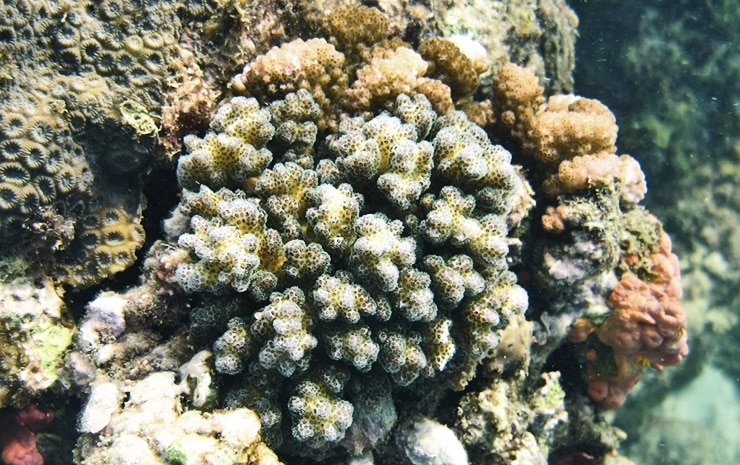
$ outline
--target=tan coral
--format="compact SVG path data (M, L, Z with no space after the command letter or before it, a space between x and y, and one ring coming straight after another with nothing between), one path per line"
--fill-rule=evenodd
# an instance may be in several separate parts
M427 96L437 112L446 113L453 107L449 88L440 81L435 80L424 77L429 65L419 54L407 47L403 46L392 49L377 47L373 52L368 64L357 71L357 79L346 93L347 97L346 105L356 111L374 111L385 108L393 103L398 95L405 94L411 96L421 93Z
M506 64L494 79L495 106L498 110L498 124L507 132L521 143L523 151L536 161L549 166L557 166L562 160L569 160L577 156L602 152L615 153L618 127L614 116L608 108L597 100L584 98L572 95L558 95L550 97L546 102L542 97L544 89L540 87L533 72L512 64Z
M544 89L540 86L536 75L528 69L510 63L503 66L494 77L494 100L493 105L498 113L498 123L515 138L520 140L524 139L532 123L536 109L544 102Z
M80 146L69 136L70 126L55 105L58 101L44 87L37 92L11 91L0 109L0 186L0 236L13 236L21 233L19 226L29 215L39 213L41 209L67 204L88 189L91 181L90 168ZM43 83L47 83L47 79L38 79Z
M443 38L434 37L423 42L418 48L419 53L430 65L427 75L443 82L449 86L454 100L471 98L478 85L478 73L472 60L467 57L453 41Z
M347 5L337 8L328 14L323 25L324 33L329 37L329 41L346 55L351 63L366 59L369 52L373 45L389 38L389 22L387 17L377 9L364 6Z
M232 82L233 89L238 93L249 96L258 96L266 102L284 97L289 93L302 89L308 89L324 113L319 118L319 128L324 129L327 124L326 118L332 113L335 104L343 94L347 86L348 78L343 68L345 61L344 55L336 50L334 46L323 39L316 38L305 41L298 39L273 48L265 54L258 57L244 68L243 72L235 77Z
M546 104L538 109L531 123L526 140L522 141L523 149L539 161L549 164L556 164L564 160L569 160L576 156L604 151L612 153L616 152L617 127L615 117L607 107L597 100L584 98L572 95L557 95L549 98Z

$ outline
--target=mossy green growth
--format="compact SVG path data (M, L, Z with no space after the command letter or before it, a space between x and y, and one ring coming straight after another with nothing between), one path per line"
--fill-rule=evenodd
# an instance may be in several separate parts
M658 252L663 229L662 224L643 209L639 207L627 212L622 217L620 245L624 255L634 257L629 267L631 271L641 279L649 282L653 275L651 270L652 264L651 255Z
M600 326L608 317L612 311L607 305L603 304L594 304L589 306L586 312L582 317L586 319L595 326Z
M33 376L39 379L38 389L46 389L56 382L58 378L58 370L64 353L71 344L74 333L73 328L69 328L56 324L43 323L37 320L32 320L39 325L31 324L28 332L31 338L36 342L32 349L27 352L29 358L34 357L38 362L37 366L41 369L40 373L34 373Z
M532 409L538 411L544 410L548 411L556 409L560 405L561 405L565 398L565 392L562 387L560 380L559 379L549 384L549 389L545 390L544 396L538 396L532 405Z
M0 282L9 283L12 285L32 283L32 279L27 276L27 271L31 265L25 258L20 257L16 257L9 255L5 256L6 253L10 254L10 250L2 250L0 252L3 256L0 260Z
M20 405L27 403L28 397L34 397L57 382L65 354L72 342L75 330L70 318L66 314L66 310L63 302L50 282L30 275L24 276L16 276L0 285L0 353L0 407L7 405Z
M165 458L167 463L175 465L185 465L188 463L187 456L179 446L181 444L177 443L172 445L167 449Z
M234 465L244 463L248 463L244 453L237 453L229 448L220 443L217 439L196 434L187 434L174 441L167 449L165 455L165 459L168 464L179 465L194 465L204 463L208 463L211 465Z
M156 134L159 130L159 129L154 118L143 105L127 99L119 108L120 109L123 123L133 128L136 132L137 136L142 136Z

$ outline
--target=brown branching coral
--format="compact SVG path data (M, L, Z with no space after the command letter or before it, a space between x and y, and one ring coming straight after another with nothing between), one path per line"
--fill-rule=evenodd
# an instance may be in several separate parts
M363 6L342 6L332 11L327 17L323 25L323 32L328 37L330 42L347 56L349 62L357 62L366 60L371 49L374 45L389 38L389 19L377 9Z
M608 108L597 100L570 95L550 96L546 104L537 109L527 131L527 140L522 142L523 150L539 161L548 164L557 164L564 160L569 160L576 156L594 153L602 151L612 152L616 150L617 127L615 117Z
M550 166L557 166L562 160L568 160L580 155L592 154L604 151L611 153L616 151L617 126L615 117L608 108L598 101L571 95L561 95L553 96L546 100L542 97L545 90L539 86L536 76L530 71L512 64L508 64L502 68L494 80L494 105L499 111L498 122L500 129L509 134L520 143L523 152L537 162Z
M479 83L478 72L471 59L464 54L455 43L447 39L435 37L427 40L419 46L418 51L424 59L430 63L427 75L443 82L450 87L453 99L457 101L466 98L471 98Z
M426 95L438 113L446 113L453 108L449 87L438 81L424 77L429 65L419 54L410 48L402 46L394 49L380 48L374 49L368 64L357 71L357 79L347 93L347 106L356 111L370 111L381 108L385 102L393 102L398 95L405 94L412 96L420 93Z
M245 66L244 71L233 79L232 86L237 93L248 96L257 96L264 102L275 100L300 89L307 89L322 110L323 115L330 115L347 87L348 77L344 70L345 56L326 40L317 38L306 41L298 39L273 48L265 54L260 56ZM326 117L318 119L320 130L326 126Z

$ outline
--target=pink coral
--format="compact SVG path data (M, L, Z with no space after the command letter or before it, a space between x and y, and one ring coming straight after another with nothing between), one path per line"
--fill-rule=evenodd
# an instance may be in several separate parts
M20 410L10 408L0 413L0 447L2 451L2 459L5 465L43 465L44 460L37 448L35 433L49 427L53 419L53 414L41 410L36 406L31 404Z
M585 190L589 188L603 186L616 181L618 186L621 199L625 204L636 204L642 200L647 191L645 177L638 162L629 155L618 155L605 152L574 157L572 160L565 160L560 163L556 173L543 182L543 190L549 196L554 197L566 193L571 193Z
M587 363L586 378L589 396L606 409L620 407L629 392L640 377L643 367L649 366L660 371L663 367L677 364L689 353L685 328L686 315L680 303L681 289L678 259L671 251L670 238L663 232L658 252L651 255L652 275L649 280L643 281L631 272L625 272L607 300L607 305L613 310L598 328L583 319L578 320L570 334L570 342L583 342L592 331L597 337L599 342L611 349L610 353L593 347L586 351Z

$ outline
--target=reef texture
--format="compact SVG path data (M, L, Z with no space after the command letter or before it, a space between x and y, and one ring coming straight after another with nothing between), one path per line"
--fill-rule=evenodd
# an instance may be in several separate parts
M76 448L76 461L88 464L117 464L140 463L156 464L175 463L187 464L191 463L228 464L245 463L265 465L276 465L280 463L275 454L259 440L260 423L255 413L246 409L219 410L204 412L194 409L181 413L180 395L190 392L174 382L175 373L160 371L132 383L121 393L113 383L94 384L89 400L82 414L79 430L83 433ZM96 441L90 433L97 433L105 428L108 439L102 439L102 444ZM121 405L124 395L127 400Z
M12 349L2 361L0 404L23 408L44 394L78 395L84 408L58 411L76 418L74 463L383 463L432 464L573 462L612 455L622 436L599 416L600 409L618 407L645 367L677 364L687 352L677 261L659 221L639 205L647 189L638 161L616 153L617 122L607 107L596 100L554 93L570 90L576 17L563 2L450 2L444 5L381 2L376 9L350 2L209 2L14 2L5 4L0 23L0 54L5 59L0 77L0 208L4 271L10 278L0 317L0 341ZM130 267L145 242L149 238L138 285L122 278L92 299L78 292ZM66 288L78 322L69 321L55 289ZM40 303L46 294L56 297L55 306Z
M144 241L142 177L162 154L159 139L159 121L170 85L183 81L184 67L177 48L181 32L180 15L190 17L191 10L166 1L156 3L111 1L99 2L40 2L24 0L5 4L1 21L0 53L3 57L2 109L0 119L0 252L7 257L31 256L46 268L53 281L78 288L90 286L131 266Z

